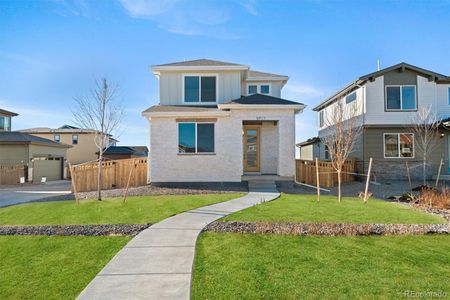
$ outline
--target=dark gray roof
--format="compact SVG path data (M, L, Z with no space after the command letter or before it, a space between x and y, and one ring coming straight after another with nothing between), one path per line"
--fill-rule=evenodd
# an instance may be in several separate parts
M70 148L71 146L64 144L55 142L51 140L24 133L15 131L10 131L12 132L0 132L0 143L2 144L6 144L10 143L15 144L38 144L45 145L53 147L57 147Z
M227 103L245 104L256 105L302 105L304 104L284 99L266 95L260 94L251 94L253 95L246 96L242 96L241 98L233 100Z
M145 146L110 146L112 147L108 147L104 153L107 154L138 154L143 155L147 153L148 153L148 148Z
M212 111L217 110L217 106L193 106L167 105L156 105L151 107L144 111L144 113L149 112L199 112Z
M389 72L395 70L403 70L408 69L427 77L437 82L450 82L450 77L429 70L423 69L413 65L403 62L398 64L397 64L378 71L367 74L358 78L345 87L323 101L313 108L314 111L318 111L329 104L334 102L335 100L344 95L353 91L359 85L363 84L369 80L372 80Z
M0 109L0 114L10 116L18 116L18 114L13 112L2 109Z
M252 70L249 70L248 73L248 77L287 77L289 76L275 74L271 73L264 72Z
M177 62L165 64L155 65L152 67L157 67L176 66L244 66L244 65L233 63L214 60L208 59L196 59L198 60L193 60Z
M303 142L297 143L296 146L299 147L305 146L316 143L320 142L322 140L318 137L313 137Z
M69 125L65 124L67 125L64 125L58 128L59 129L79 129L81 128Z

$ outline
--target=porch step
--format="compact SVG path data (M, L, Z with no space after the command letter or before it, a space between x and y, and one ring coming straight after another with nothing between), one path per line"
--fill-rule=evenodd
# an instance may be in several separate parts
M273 180L249 180L248 183L248 187L250 191L275 191L277 190L275 181Z

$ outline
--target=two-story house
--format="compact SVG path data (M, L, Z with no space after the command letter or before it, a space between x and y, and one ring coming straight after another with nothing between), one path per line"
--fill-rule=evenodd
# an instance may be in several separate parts
M18 114L0 109L0 165L7 166L18 165L27 167L26 180L36 182L40 182L43 176L47 181L64 179L67 175L66 164L67 151L71 146L61 143L57 143L52 140L17 131L11 131L11 117L19 116ZM3 174L3 176L15 176L10 174ZM19 183L19 178L15 178L16 182Z
M362 125L363 129L353 152L350 156L357 160L358 172L366 173L369 157L374 158L373 173L378 179L394 179L403 180L407 178L406 163L407 161L413 178L420 178L422 174L421 164L423 156L417 148L417 138L411 129L417 113L423 107L431 107L433 113L437 115L439 119L444 120L450 118L450 77L405 63L401 63L360 77L330 97L326 99L314 108L318 116L319 139L330 133L330 124L325 121L333 111L333 106L340 101L346 107L356 105L358 109L355 117L358 118L358 125ZM442 168L444 172L450 171L449 158L450 136L444 126L439 133L439 141L429 161L432 165L428 168L430 176L436 173L442 157L446 165ZM320 159L326 159L327 152L324 146L317 139L313 146Z
M73 146L67 151L67 161L74 165L82 163L94 161L98 159L98 149L95 143L96 131L92 129L82 129L74 126L64 125L58 128L49 128L45 127L41 128L33 128L20 130L21 132L33 135L39 137L51 140L55 142ZM115 146L117 141L110 136L109 141L110 146Z
M289 78L285 76L251 70L250 66L206 59L202 59L152 66L151 70L158 77L160 93L159 104L151 107L142 113L150 122L150 180L152 184L189 183L239 183L255 176L270 175L274 181L293 181L295 174L295 115L305 109L303 104L281 98L281 90Z

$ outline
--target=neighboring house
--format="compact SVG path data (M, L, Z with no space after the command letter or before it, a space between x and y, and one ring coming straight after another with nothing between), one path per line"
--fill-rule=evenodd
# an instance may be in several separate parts
M313 137L303 142L299 143L296 145L299 149L300 152L299 157L302 160L315 160L315 158L323 158L328 159L328 153L325 153L325 148L318 137Z
M412 122L419 108L431 106L433 111L440 119L444 120L450 118L450 77L405 63L401 63L382 70L362 76L318 105L314 109L318 115L319 137L321 138L329 134L331 127L326 122L328 115L332 113L334 105L340 100L346 107L356 104L358 111L356 123L363 126L363 131L351 156L357 160L358 172L366 172L370 156L374 159L373 172L378 179L406 179L406 161L410 166L413 179L422 177L420 165L423 155L416 150L417 140L411 130ZM449 159L450 141L449 133L444 127L439 131L440 138L439 143L431 158L432 166L429 170L429 176L436 174L441 158L443 158L445 163L444 172L450 171ZM320 159L325 159L324 152L320 152Z
M2 109L0 109L0 132L7 131L11 131L11 118L19 115L16 113L12 112Z
M47 177L47 181L64 179L66 177L65 162L67 150L70 146L65 144L57 143L53 141L21 132L11 131L11 118L7 122L8 126L4 126L5 130L0 131L0 165L24 165L28 167L28 181L40 182L42 177ZM0 110L2 117L9 116L17 116L17 114ZM7 124L4 120L3 124Z
M269 174L278 181L284 180L293 181L295 174L295 115L305 109L303 104L281 98L281 90L289 78L285 76L250 70L250 66L205 59L152 66L151 70L159 78L160 96L160 104L148 108L142 115L150 120L150 181L155 184L205 182L235 183L248 180L248 175L264 175Z
M56 129L46 128L34 128L21 130L19 131L54 141L58 143L67 144L72 146L67 152L67 161L73 165L98 160L98 149L95 142L96 131L91 129L82 129L69 125L65 125ZM110 140L110 145L114 146L117 141L111 137Z
M123 159L142 157L147 157L149 152L147 147L145 146L112 146L108 148L107 148L103 154L104 159L112 160Z

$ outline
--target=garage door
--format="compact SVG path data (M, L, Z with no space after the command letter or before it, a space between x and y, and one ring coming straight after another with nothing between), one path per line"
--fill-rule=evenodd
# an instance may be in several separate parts
M34 160L33 177L33 181L36 182L40 182L42 177L47 177L47 181L58 180L62 179L62 170L61 166L62 160L50 160L46 159L44 160L41 158L42 159Z

